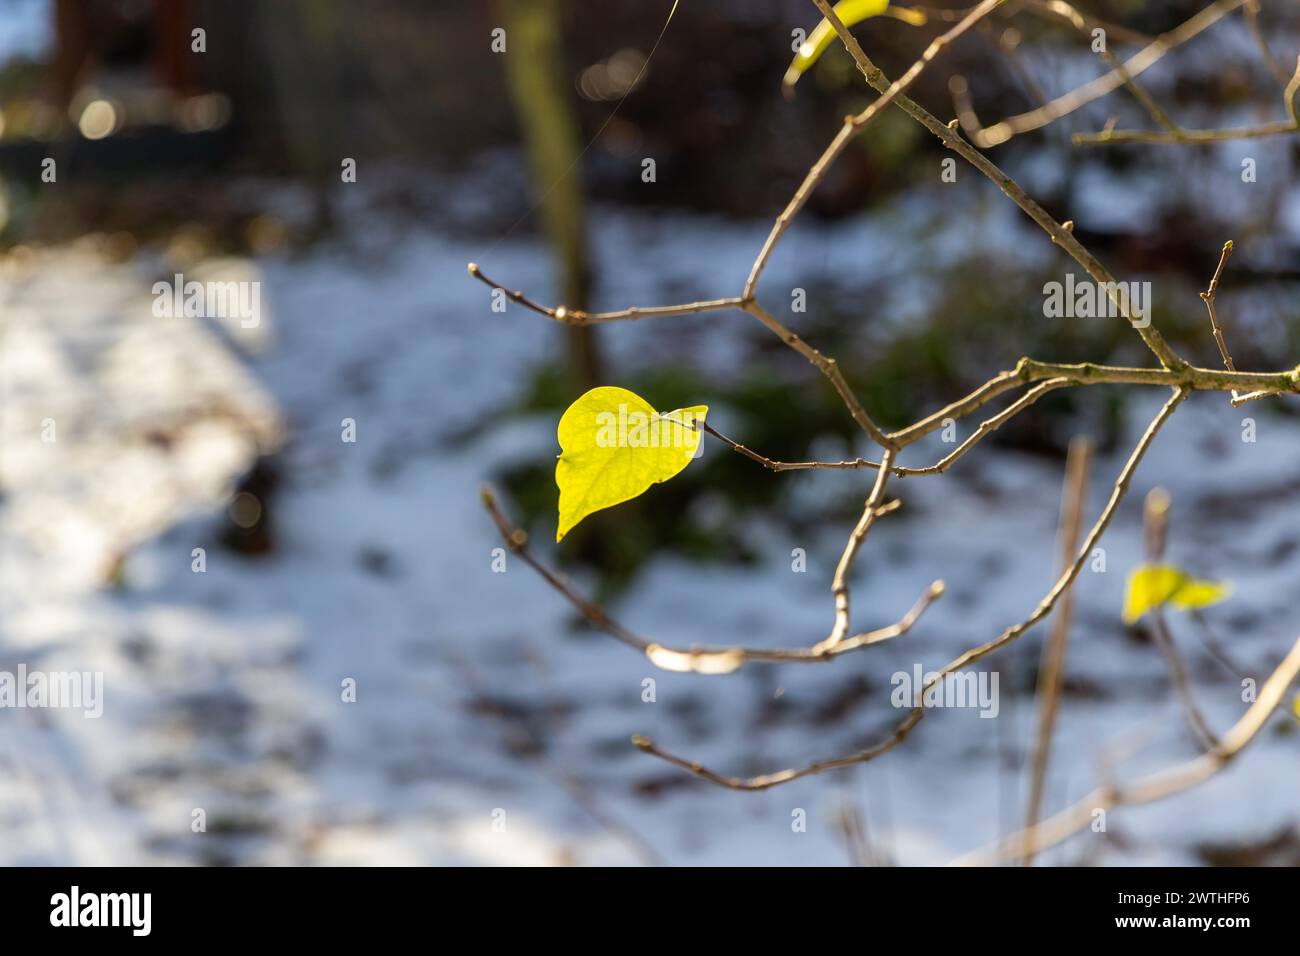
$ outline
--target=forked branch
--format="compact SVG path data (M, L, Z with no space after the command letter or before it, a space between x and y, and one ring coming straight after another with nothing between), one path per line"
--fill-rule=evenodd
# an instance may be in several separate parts
M700 427L736 452L775 472L808 469L870 469L876 472L861 515L846 544L832 580L834 622L827 637L810 645L788 649L675 647L651 641L622 626L531 553L526 534L506 518L487 488L482 501L510 549L565 597L590 623L640 652L659 668L708 674L730 673L747 662L821 662L907 634L944 587L936 580L901 619L883 628L851 634L851 575L863 542L874 523L900 505L884 496L891 477L944 473L987 436L1052 390L1106 383L1169 387L1171 394L1138 441L1114 482L1109 499L1075 555L1033 611L989 641L966 650L927 680L914 705L886 738L864 750L751 778L730 776L667 751L646 737L633 738L639 748L716 784L738 790L762 790L800 778L872 760L901 743L924 716L924 695L939 683L1013 642L1049 615L1068 592L1123 501L1134 474L1161 427L1192 391L1229 391L1234 405L1257 397L1300 393L1300 367L1271 372L1245 372L1235 369L1218 324L1214 298L1232 243L1226 245L1204 299L1225 368L1193 367L1173 350L1156 329L1133 318L1112 274L1075 238L1071 222L1060 223L950 124L941 121L906 95L906 91L947 46L1004 4L1002 0L985 0L960 17L897 81L892 81L870 60L826 0L813 0L879 97L863 112L846 120L771 227L739 296L648 308L634 307L611 312L586 312L543 305L488 278L474 263L469 273L512 301L553 320L579 325L737 310L750 314L827 378L859 427L883 451L878 460L780 462L766 457L705 424ZM901 109L997 186L1105 290L1121 316L1131 323L1160 366L1148 368L1042 362L1025 357L963 397L907 426L888 432L879 427L851 390L837 364L775 318L757 302L758 283L778 243L847 144L890 106ZM1171 136L1198 132L1179 130L1134 79L1171 50L1251 0L1218 0L1105 75L1029 114L1014 117L972 135L978 145L991 145L1057 119L1119 86L1128 86ZM1202 761L1124 789L1108 786L1092 801L1115 805L1155 799L1194 784L1216 770L1252 738L1300 667L1300 642L1267 683L1259 701ZM951 422L966 418L1003 395L1024 388L1019 397L981 423L954 451L929 466L906 466L897 461L902 450ZM1078 827L1075 810L1045 820L1009 844L1020 855L1062 840ZM1068 3L1032 2L1030 8L1080 24L1086 22ZM1300 84L1300 66L1287 91L1288 113L1295 126L1294 96Z

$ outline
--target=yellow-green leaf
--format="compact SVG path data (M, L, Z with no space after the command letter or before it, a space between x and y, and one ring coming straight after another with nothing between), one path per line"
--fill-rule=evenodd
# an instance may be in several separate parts
M850 27L868 18L888 13L915 26L924 25L927 18L923 12L907 8L891 7L887 0L842 0L832 8L845 27ZM823 54L835 36L834 29L824 18L800 46L783 79L783 85L788 92L799 79Z
M707 407L702 405L660 413L635 393L618 387L604 386L591 389L570 405L559 421L558 434L561 451L556 469L556 481L560 491L557 542L588 515L639 496L652 485L670 479L683 470L697 454Z
M1148 612L1167 603L1184 610L1191 610L1215 604L1225 599L1232 589L1228 583L1196 579L1173 565L1142 565L1133 571L1128 581L1122 617L1125 624L1132 624Z

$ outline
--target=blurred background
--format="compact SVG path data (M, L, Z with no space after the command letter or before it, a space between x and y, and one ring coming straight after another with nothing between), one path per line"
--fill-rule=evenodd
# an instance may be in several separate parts
M1054 392L942 475L896 483L904 508L875 526L854 572L855 623L861 630L895 621L935 577L949 589L910 636L823 667L750 665L727 678L667 673L591 628L501 543L477 499L487 481L538 550L632 629L667 644L810 645L831 626L830 576L870 483L868 473L770 473L715 442L675 481L592 519L555 547L555 422L568 403L596 383L630 387L661 410L704 402L717 429L778 460L868 456L862 436L816 370L742 312L678 317L572 330L513 305L501 313L465 263L541 301L602 310L737 295L769 227L842 121L874 97L836 43L786 98L780 80L817 11L803 0L690 0L657 2L346 0L0 0L0 667L103 672L105 713L0 709L0 861L9 864L940 864L1023 826L1042 627L981 664L1001 676L997 719L966 710L932 714L902 747L872 764L756 794L723 791L634 750L636 732L730 774L763 773L864 747L892 730L891 674L939 666L1029 614L1053 582L1065 447L1080 434L1094 441L1087 523L1164 392L1110 386ZM1140 340L1118 320L1045 318L1042 288L1074 267L992 184L964 165L943 181L944 149L901 112L889 110L839 158L772 259L758 294L773 314L834 358L877 421L898 428L956 398L1020 358L1150 364ZM1124 577L1142 558L1142 496L1158 485L1172 494L1169 558L1201 576L1235 582L1231 601L1171 622L1203 710L1220 732L1241 716L1243 679L1263 680L1295 639L1300 560L1300 428L1294 404L1272 399L1233 410L1222 394L1195 394L1156 441L1093 564L1081 575L1045 811L1059 809L1111 774L1124 780L1197 753L1147 626L1120 624ZM1300 362L1300 155L1294 135L1214 144L1075 147L1070 133L1152 125L1123 90L990 154L1121 279L1151 282L1154 323L1193 362L1220 364L1200 299L1227 238L1235 241L1217 309L1238 368L1275 371ZM1300 864L1300 726L1280 712L1241 761L1194 793L1129 811L1039 859L1043 864ZM963 84L984 123L1031 109L1109 69L1051 5L1013 2L947 51L913 92L945 122ZM1300 9L1262 0L1261 46L1240 10L1161 61L1142 81L1184 127L1212 128L1284 119L1282 89L1300 50ZM1120 57L1204 7L1200 1L1081 0ZM158 313L154 284L179 277L259 289L259 319ZM884 16L854 28L867 52L897 77L953 16L936 4L922 27ZM926 465L949 450L935 435L903 462Z

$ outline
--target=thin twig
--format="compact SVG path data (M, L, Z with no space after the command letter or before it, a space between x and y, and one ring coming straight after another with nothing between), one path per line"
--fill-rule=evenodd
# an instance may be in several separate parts
M759 280L775 247L825 175L826 171L853 137L876 118L891 103L910 87L925 69L946 47L1006 0L983 0L948 31L934 40L900 79L881 90L881 96L859 115L845 117L844 124L831 143L811 168L785 208L777 218L750 270L742 295L747 301L755 295ZM829 21L826 10L819 4L819 8Z
M701 301L677 305L653 307L632 307L616 311L595 313L568 309L563 305L548 307L531 300L523 292L509 289L488 277L477 264L470 262L467 267L469 274L490 287L501 291L511 300L537 313L570 325L583 326L606 322L664 316L694 314L743 308L740 298L727 298Z
M1164 128L1164 132L1133 130L1116 130L1111 123L1099 133L1075 133L1071 140L1077 145L1102 145L1118 143L1180 144L1222 142L1231 140L1254 139L1300 132L1300 118L1297 114L1295 99L1300 89L1300 57L1295 70L1283 90L1284 106L1289 119L1245 127L1205 130L1190 130L1177 127L1148 95L1133 81L1125 81Z
M1252 373L1187 366L1178 371L1097 365L1093 363L1051 363L1022 358L1018 366L1019 373L1028 381L1060 377L1068 378L1072 383L1081 385L1097 383L1163 385L1199 390L1229 391L1238 387L1255 388L1273 394L1300 393L1300 367L1288 371Z
M1260 6L1258 0L1247 0L1244 10L1245 18L1248 28L1261 50L1262 59L1281 85L1286 86L1289 82L1291 77L1272 53L1259 22Z
M1075 133L1071 141L1077 145L1101 145L1127 143L1166 144L1189 144L1221 142L1235 140L1265 138L1273 136L1294 133L1300 129L1294 120L1272 122L1248 127L1202 130L1181 128L1175 132L1163 131L1106 129L1096 133Z
M758 453L723 434L707 423L701 423L700 427L706 432L729 446L732 450L774 472L821 469L832 470L879 469L880 463L861 458L837 461L823 461L817 460L792 462L776 461ZM896 465L892 470L897 475L899 470Z
M1005 392L1016 387L1024 381L1019 369L999 373L969 394L922 419L910 426L895 432L890 436L903 446L943 427L948 420L957 420L973 412Z
M1145 88L1131 75L1120 61L1107 49L1099 55L1105 62L1119 73L1124 85L1146 110L1157 124L1173 135L1180 135L1183 131Z
M1053 619L1053 626L1043 650L1037 684L1037 695L1040 701L1036 742L1032 765L1031 789L1026 816L1030 832L1038 821L1045 785L1057 714L1059 710L1073 602L1073 589L1064 595ZM1075 553L1082 520L1091 450L1091 443L1085 438L1076 438L1069 446L1058 543L1062 550L1062 565L1068 565ZM1025 865L1032 865L1035 849L1027 847Z
M1100 77L1071 91L1032 111L1010 117L972 134L974 143L983 148L1000 145L1015 136L1047 125L1112 92L1125 84L1125 77L1134 78L1147 70L1172 50L1193 38L1241 6L1247 0L1217 0L1174 29L1162 35L1121 65Z
M1215 308L1215 298L1220 280L1227 261L1233 251L1233 240L1228 240L1222 248L1219 261L1207 290L1200 293L1200 297L1205 303L1208 313L1213 335L1224 363L1225 368L1230 371L1236 371L1235 366L1227 348L1221 328L1218 323Z
M1157 608L1150 613L1151 631L1154 642L1165 660L1175 692L1181 704L1188 726L1201 749L1207 750L1216 745L1217 739L1195 700L1186 666L1175 644L1163 609Z
M944 124L913 100L902 94L895 96L894 105L906 112L994 183L1041 227L1105 289L1120 315L1129 322L1166 369L1180 369L1188 365L1166 342L1154 327L1137 323L1129 313L1127 305L1120 301L1116 280L1095 257L1073 236L1073 232L1051 216L1010 177L965 140L951 124ZM831 24L869 84L883 93L891 87L888 78L867 56L826 0L812 0Z
M1147 111L1158 125L1171 132L1177 133L1179 128L1165 111L1109 49L1103 48L1098 55L1119 77L1123 85ZM1090 39L1090 29L1088 21L1080 12L1067 4L1061 3L1057 11L1060 16L1074 27L1076 31ZM963 124L970 135L978 135L979 130L973 130Z
M861 516L850 535L833 576L832 588L835 610L834 624L830 635L814 649L829 650L842 641L847 634L850 624L850 589L848 579L863 541L879 514L895 451L887 448L882 457L881 465Z
M902 474L914 475L942 474L981 440L1048 392L1071 384L1070 380L1062 377L1046 380L1036 385L1003 411L981 423L974 432L953 451L933 465L924 467L903 469Z
M951 421L956 421L1022 382L1042 383L1003 411L982 423L974 434L953 452L933 465L922 467L891 465L890 472L901 477L943 473L978 441L1034 402L1046 391L1063 387L1105 384L1130 384L1183 386L1191 390L1233 391L1238 384L1266 384L1265 388L1234 400L1234 404L1252 397L1293 393L1300 390L1300 375L1297 371L1268 373L1243 373L1233 369L1225 372L1189 366L1179 372L1164 370L1099 365L1092 363L1045 363L1026 358L1021 360L1016 370L1001 373L963 399L890 436L899 447L909 445ZM699 426L738 453L775 472L822 469L831 470L880 469L880 462L862 458L836 461L810 461L788 462L774 460L732 439L706 423Z
M1189 727L1201 748L1207 750L1215 746L1218 742L1196 702L1185 663L1175 644L1162 607L1155 607L1149 615L1153 641L1165 660L1175 692L1181 704ZM1172 499L1163 488L1157 487L1147 494L1144 504L1144 536L1146 540L1147 560L1152 566L1164 561Z
M1228 240L1222 248L1220 259L1206 291L1200 293L1200 297L1205 303L1212 328L1212 332L1227 371L1235 372L1236 369L1226 344L1217 316L1215 299L1221 277L1227 261L1234 249L1232 240ZM1255 391L1245 396L1233 388L1230 401L1233 407L1239 407L1247 402L1271 393L1264 391Z

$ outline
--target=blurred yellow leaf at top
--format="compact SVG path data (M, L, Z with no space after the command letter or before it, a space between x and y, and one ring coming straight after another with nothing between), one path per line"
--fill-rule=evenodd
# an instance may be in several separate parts
M888 14L915 26L926 24L927 18L922 11L899 7L891 7L887 0L842 0L833 7L834 12L846 28L871 17ZM800 46L783 79L783 86L788 93L807 70L813 66L829 46L835 36L834 29L828 21L823 18Z
M1133 571L1128 580L1122 617L1125 624L1132 624L1149 611L1167 604L1186 611L1216 604L1225 599L1231 591L1231 585L1225 582L1214 582L1195 578L1173 565L1142 565Z

